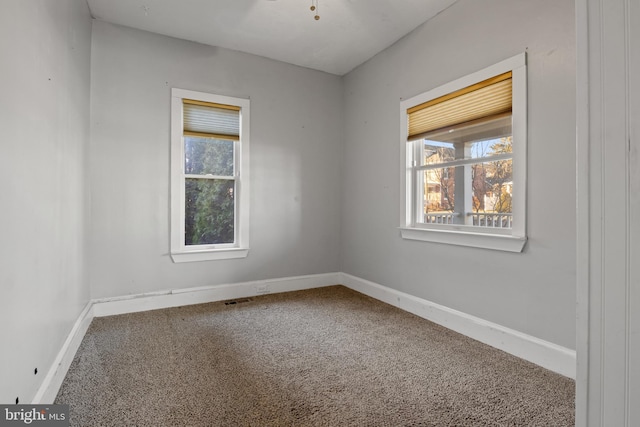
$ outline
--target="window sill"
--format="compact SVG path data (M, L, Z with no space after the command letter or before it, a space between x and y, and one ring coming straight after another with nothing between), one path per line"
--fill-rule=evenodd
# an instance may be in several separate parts
M466 232L445 230L440 230L416 228L410 228L400 227L402 239L417 240L438 243L480 248L511 252L522 252L527 240L527 237L519 237L508 235Z
M250 248L229 248L227 249L205 250L175 252L171 253L171 257L174 263L194 262L203 261L219 260L230 259L243 258L247 257Z

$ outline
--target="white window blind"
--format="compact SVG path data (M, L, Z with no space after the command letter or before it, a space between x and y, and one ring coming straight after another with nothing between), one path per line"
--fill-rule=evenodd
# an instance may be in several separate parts
M183 127L185 136L200 136L224 139L239 140L240 132L240 108L235 106L229 105L210 103L195 100L183 99Z

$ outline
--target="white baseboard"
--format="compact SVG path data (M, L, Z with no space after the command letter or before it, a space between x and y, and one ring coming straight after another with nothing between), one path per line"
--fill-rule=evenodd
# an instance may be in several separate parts
M375 283L341 272L342 279L339 283L354 290L409 312L467 336L575 380L576 372L576 352L572 350L511 329L476 317Z
M63 344L35 395L32 402L34 404L46 404L53 403L85 334L94 316L91 301L85 307L74 324L67 338Z
M166 308L220 301L237 298L244 298L271 293L277 293L323 287L338 284L340 279L340 273L326 273L320 274L271 279L231 284L217 285L194 288L179 289L121 297L97 299L93 301L93 308L95 317L99 317Z
M90 301L79 316L33 399L32 404L47 404L53 402L58 392L86 332L94 317L99 317L158 309L226 300L237 298L245 298L259 295L309 289L334 285L338 284L341 277L340 273L319 274L261 280L249 282L163 291L146 294L141 294L121 297L97 299Z
M490 322L363 279L344 273L326 273L320 274L262 280L241 283L172 290L120 297L91 300L79 316L36 394L33 400L34 404L52 403L56 396L84 336L93 318L121 314L249 297L266 294L302 290L342 284L356 291L392 305L521 358L568 377L575 378L576 368L576 355L574 351Z

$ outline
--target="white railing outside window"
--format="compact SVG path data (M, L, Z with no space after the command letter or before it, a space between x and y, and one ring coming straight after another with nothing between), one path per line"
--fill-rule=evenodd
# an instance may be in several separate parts
M478 71L407 99L400 101L401 156L403 160L400 226L401 238L514 252L522 252L526 239L527 94L526 54L522 53ZM494 95L502 107L489 111L487 106ZM478 115L466 117L468 111Z
M474 226L484 227L503 228L512 228L513 222L513 213L497 213L471 212L466 215L472 218L472 222Z
M470 212L465 215L470 219L469 225L480 227L501 228L510 229L513 225L513 217L512 213L497 213L475 212ZM454 217L460 215L456 212L440 212L436 213L424 213L424 223L429 224L454 224Z
M455 212L440 212L438 213L426 213L424 216L424 222L428 224L453 224L454 222L453 218L459 214Z

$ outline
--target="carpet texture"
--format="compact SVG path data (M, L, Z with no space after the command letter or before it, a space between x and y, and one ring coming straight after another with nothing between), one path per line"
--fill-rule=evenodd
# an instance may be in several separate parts
M78 351L54 403L70 404L72 426L503 426L574 426L574 381L341 286L324 288L256 297L236 304L211 303L94 319Z

